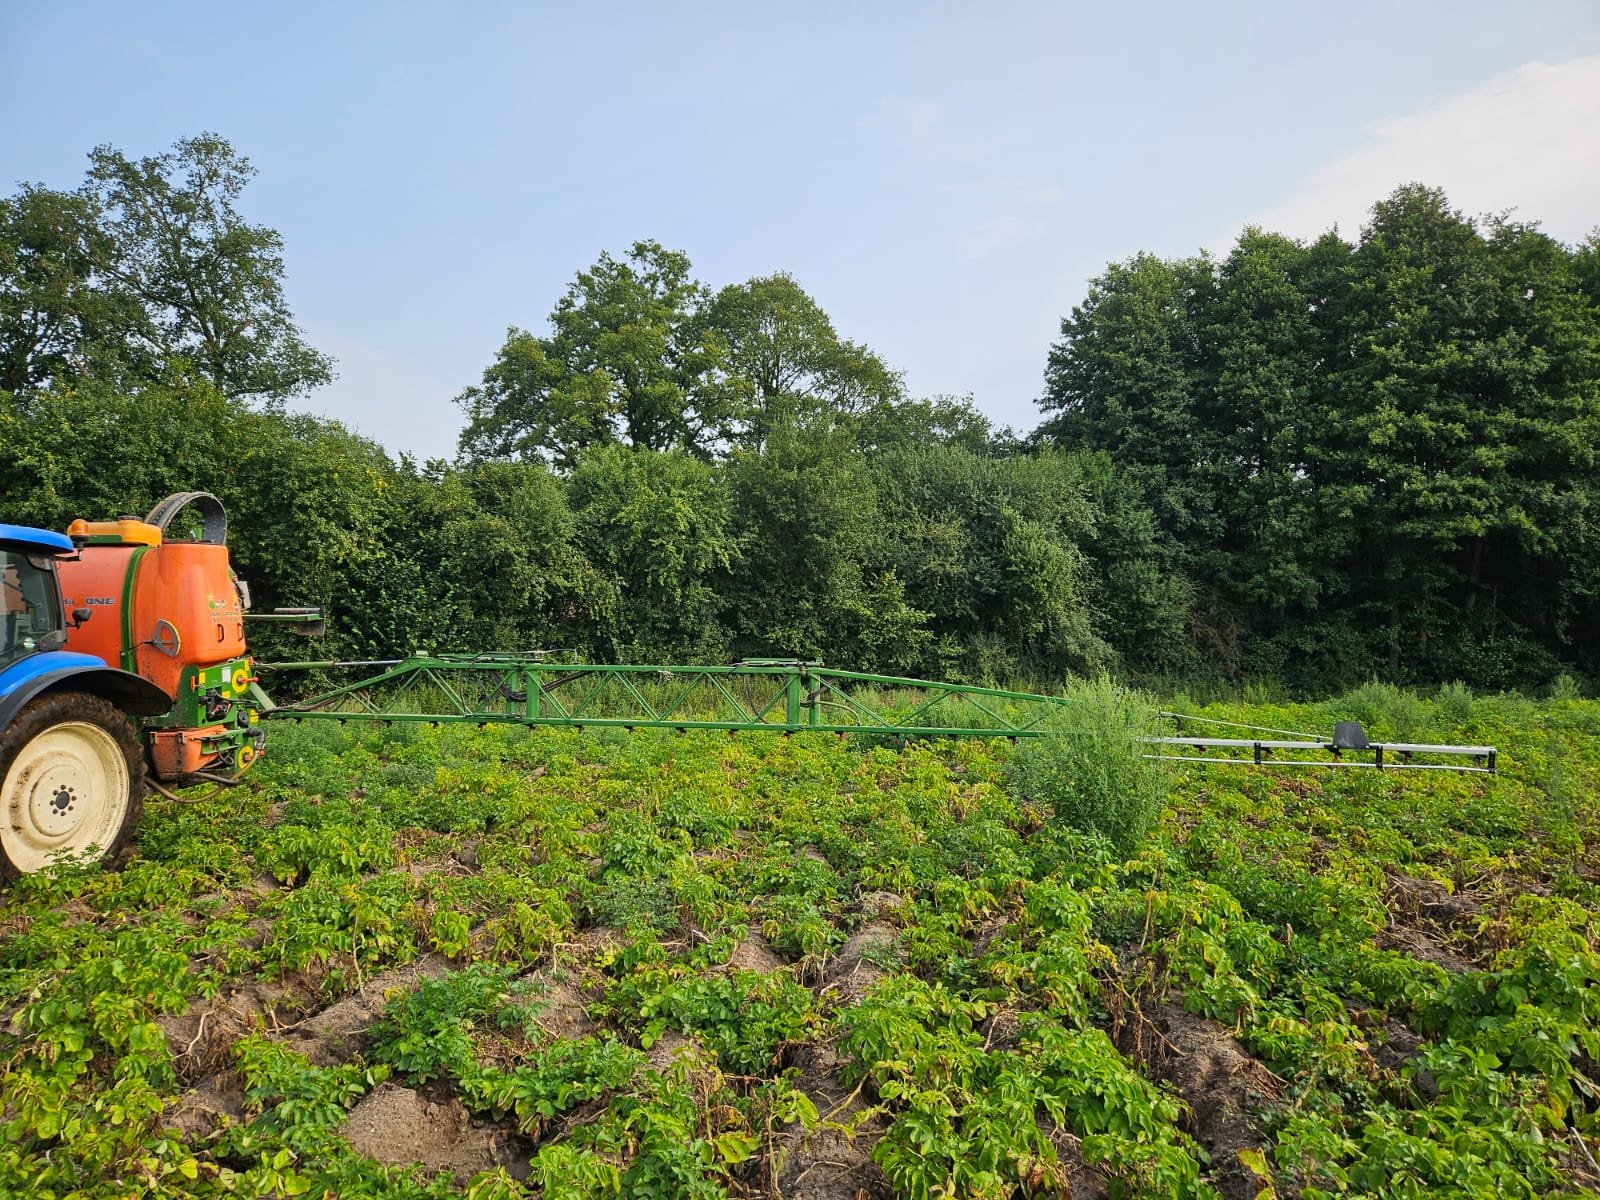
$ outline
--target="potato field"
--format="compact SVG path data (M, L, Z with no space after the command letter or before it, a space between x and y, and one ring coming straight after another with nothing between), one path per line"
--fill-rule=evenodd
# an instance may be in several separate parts
M1012 781L1010 743L942 741L896 745L834 736L313 725L274 727L267 758L238 789L148 801L136 847L113 869L69 867L18 882L0 900L0 1197L70 1197L807 1197L1537 1197L1592 1194L1600 1144L1600 703L1444 692L1435 702L1373 687L1339 702L1291 707L1214 705L1208 715L1300 729L1360 716L1372 735L1498 744L1500 775L1220 767L1175 770L1159 827L1131 848L1080 831Z

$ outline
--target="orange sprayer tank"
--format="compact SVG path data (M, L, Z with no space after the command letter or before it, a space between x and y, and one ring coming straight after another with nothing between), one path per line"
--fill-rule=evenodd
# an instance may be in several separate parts
M79 548L77 557L59 559L57 569L67 610L87 610L90 618L69 627L67 646L143 677L166 691L174 703L167 714L143 719L150 769L159 781L183 782L196 776L234 778L259 757L264 742L252 688L257 679L245 642L243 601L225 549L226 517L219 500L206 492L177 493L158 504L146 521L73 522L67 531ZM167 537L165 530L187 511L204 522L204 534L193 541Z
M58 564L66 608L87 608L96 615L69 634L68 648L99 656L112 666L132 670L176 696L185 666L205 667L243 657L246 652L242 606L224 545L165 541L153 527L134 522L74 523L68 533L88 537L78 560Z

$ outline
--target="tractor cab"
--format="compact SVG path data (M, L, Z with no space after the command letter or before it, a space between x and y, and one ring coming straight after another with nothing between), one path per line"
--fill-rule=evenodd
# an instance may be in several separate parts
M61 650L66 641L67 627L55 565L56 556L74 550L71 541L58 533L11 525L0 525L0 693L9 690L5 681L24 660L38 654Z

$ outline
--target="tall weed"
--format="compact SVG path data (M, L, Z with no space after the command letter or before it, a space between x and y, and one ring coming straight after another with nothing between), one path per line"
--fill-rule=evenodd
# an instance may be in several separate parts
M1421 733L1426 720L1427 706L1415 693L1388 683L1372 680L1340 697L1330 705L1335 719L1353 719L1361 722L1370 738L1377 740L1410 741Z
M1445 724L1458 727L1468 724L1474 716L1475 698L1471 689L1460 680L1445 683L1439 690L1434 701L1435 714Z
M1572 674L1562 673L1552 681L1550 692L1550 700L1561 702L1582 700L1583 696L1583 689L1581 684Z
M1147 757L1152 748L1143 739L1156 732L1157 709L1103 677L1070 684L1060 709L1049 721L1049 734L1021 745L1010 763L1010 784L1015 795L1051 804L1057 819L1081 830L1102 835L1125 854L1136 848L1157 822L1168 793L1168 780L1163 765Z

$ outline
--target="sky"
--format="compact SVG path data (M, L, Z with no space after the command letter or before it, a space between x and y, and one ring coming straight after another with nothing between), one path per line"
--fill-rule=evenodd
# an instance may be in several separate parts
M1371 205L1405 181L1439 186L1466 213L1512 212L1570 243L1600 226L1600 4L1592 0L1389 0L1103 3L597 3L116 3L0 1L0 185L77 186L96 144L148 156L203 130L222 134L258 168L240 210L284 236L287 299L309 342L338 359L338 379L297 404L421 459L452 456L463 417L453 398L480 378L512 325L538 332L576 272L645 238L685 252L711 287L787 270L830 315L842 335L877 350L917 396L965 395L1000 425L1033 427L1050 343L1105 264L1137 254L1223 253L1246 223L1311 238L1334 226L1354 240Z

